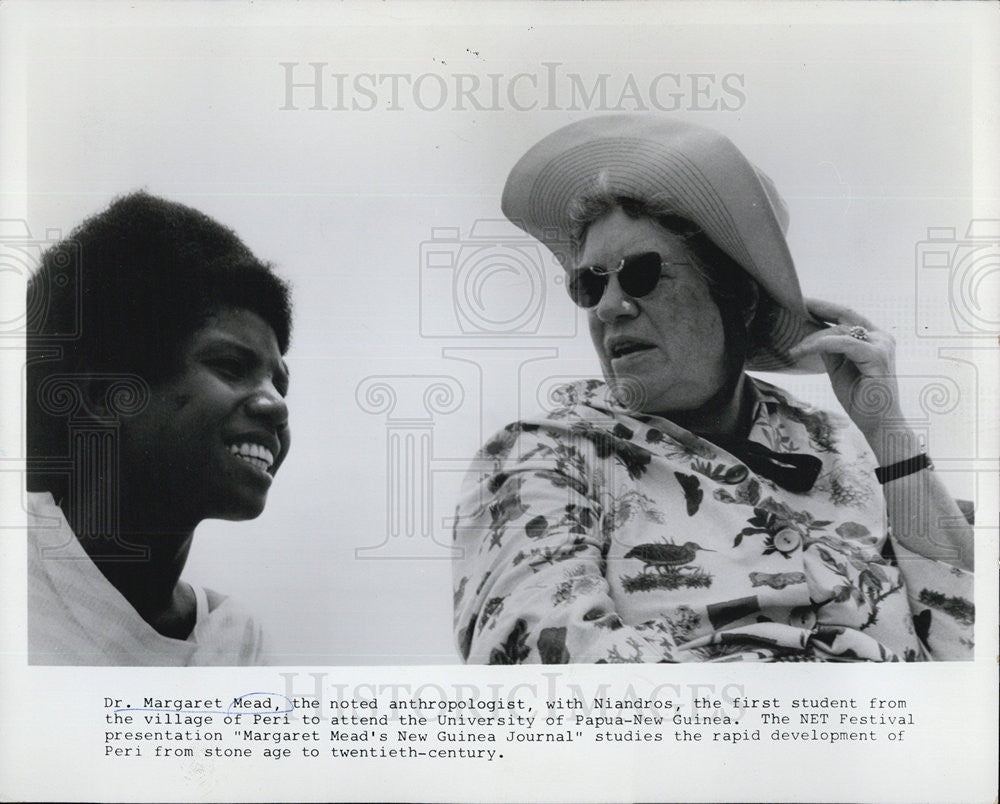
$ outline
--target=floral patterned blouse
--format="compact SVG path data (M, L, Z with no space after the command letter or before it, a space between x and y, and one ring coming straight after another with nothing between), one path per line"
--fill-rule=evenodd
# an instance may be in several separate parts
M892 539L887 527L884 496L874 477L875 460L861 434L846 417L820 411L759 380L752 380L756 401L749 439L775 451L813 454L823 462L821 472L809 492L793 493L751 470L732 454L662 418L632 413L618 407L606 385L593 379L560 388L560 406L543 419L513 422L485 443L465 480L453 535L459 551L454 568L455 627L460 654L469 663L868 660L880 661L972 658L972 575L957 568L914 554Z

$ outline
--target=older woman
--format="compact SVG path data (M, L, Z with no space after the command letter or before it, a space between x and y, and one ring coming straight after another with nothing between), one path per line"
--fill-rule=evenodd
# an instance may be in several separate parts
M119 199L49 250L29 284L27 425L29 510L28 646L30 663L70 665L243 665L263 663L261 627L235 600L181 580L196 526L205 518L248 520L262 513L270 486L289 449L286 353L291 325L289 288L229 229L192 208L138 192Z
M570 243L566 283L573 302L584 308L606 382L584 381L561 389L561 405L542 419L514 422L486 443L466 480L454 534L461 553L455 568L455 624L461 656L474 663L953 659L972 656L972 532L934 474L896 403L892 337L849 309L803 299L784 236L788 214L773 185L724 137L706 128L650 115L586 119L552 133L529 151L510 173L503 197L503 213L558 254ZM745 370L824 371L848 416L819 410L749 375Z

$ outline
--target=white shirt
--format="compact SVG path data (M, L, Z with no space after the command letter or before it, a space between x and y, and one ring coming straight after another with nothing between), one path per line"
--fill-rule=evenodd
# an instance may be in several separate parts
M249 665L262 664L262 631L256 620L228 597L211 610L205 589L192 585L196 599L196 625L185 641L164 636L151 627L105 577L83 549L50 493L28 493L28 663L38 665L113 665L122 666Z

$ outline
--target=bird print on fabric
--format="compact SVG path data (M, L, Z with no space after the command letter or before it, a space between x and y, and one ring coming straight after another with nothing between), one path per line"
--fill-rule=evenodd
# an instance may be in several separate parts
M624 559L636 559L644 564L639 576L622 577L623 586L628 592L649 591L656 589L668 589L672 590L680 588L711 587L712 576L700 567L692 566L698 551L715 552L692 541L679 545L669 542L639 544L625 553ZM647 574L649 570L656 570L655 574Z

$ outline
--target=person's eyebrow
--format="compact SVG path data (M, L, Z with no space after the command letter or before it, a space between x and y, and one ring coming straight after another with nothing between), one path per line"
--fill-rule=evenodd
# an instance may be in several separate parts
M616 257L608 257L591 261L585 263L581 262L577 265L576 270L582 270L597 267L603 270L610 270L609 266L616 269L621 263L623 259L643 253L647 253L644 251L640 251L633 253L623 254Z
M203 354L210 353L217 350L233 349L239 352L242 356L247 357L258 358L259 356L256 350L246 345L242 341L224 333L215 333L197 350L196 354Z
M261 360L261 355L253 348L225 333L218 333L197 351L198 355L210 354L217 350L232 349L238 352L243 359L247 359L256 363L267 362ZM277 376L282 379L286 388L290 381L290 370L284 358L273 362L272 366Z

